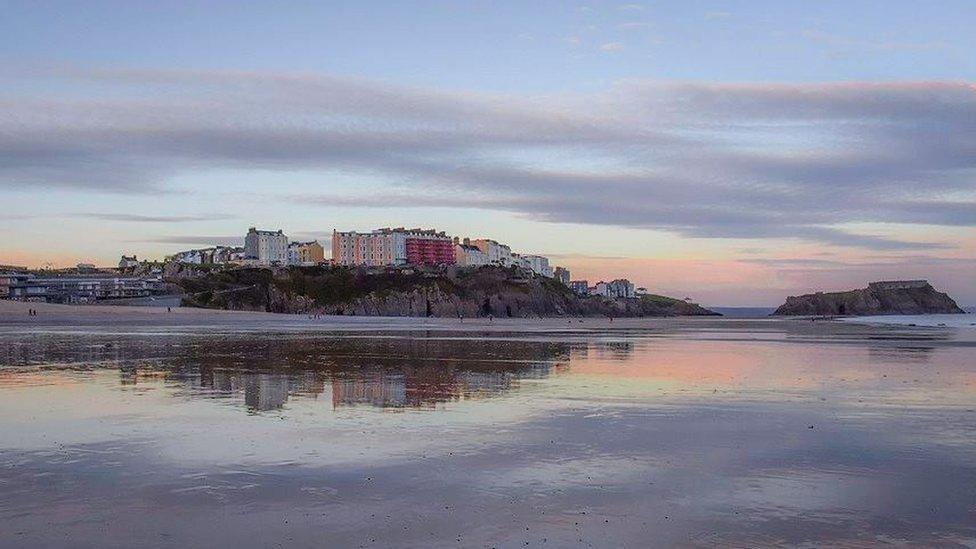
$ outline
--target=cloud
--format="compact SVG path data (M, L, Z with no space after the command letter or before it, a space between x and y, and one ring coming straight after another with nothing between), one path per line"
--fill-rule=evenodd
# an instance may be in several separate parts
M53 66L0 72L0 83L40 78L62 82L58 95L24 96L0 92L0 189L43 192L55 187L85 193L172 193L174 176L209 169L313 170L332 169L395 182L385 193L368 194L321 190L283 199L327 206L469 208L507 212L542 221L654 229L694 238L789 239L876 250L945 248L912 226L976 227L976 198L972 184L976 158L976 87L965 82L802 84L737 84L621 82L602 92L581 96L525 97L400 87L373 81L327 75L253 72L93 69ZM197 216L90 214L106 220L142 222L195 221ZM898 235L854 232L854 223L898 223Z
M210 236L188 235L178 235L174 236L164 236L153 238L134 240L128 242L143 242L165 244L177 244L195 246L204 246L206 247L219 245L228 246L243 246L244 240L244 236Z
M949 44L943 41L914 42L899 40L872 40L860 38L852 38L816 30L809 29L801 32L801 36L808 41L826 46L831 54L843 54L857 52L916 52L939 51L949 48Z
M620 51L624 49L624 45L620 42L608 42L610 43L605 43L599 46L599 50L606 52L615 52Z
M223 214L215 214L192 216L152 215L126 214L98 213L79 213L73 215L76 217L81 217L105 221L134 222L145 223L169 223L182 222L209 221L225 219L229 219L231 217Z

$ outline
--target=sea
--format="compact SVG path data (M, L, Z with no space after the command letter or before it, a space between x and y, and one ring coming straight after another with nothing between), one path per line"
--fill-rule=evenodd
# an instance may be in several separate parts
M438 322L372 319L369 327L336 319L223 317L210 321L68 322L0 318L0 547L240 547L863 547L867 546L976 547L976 327L908 322L835 322L743 317L584 321Z

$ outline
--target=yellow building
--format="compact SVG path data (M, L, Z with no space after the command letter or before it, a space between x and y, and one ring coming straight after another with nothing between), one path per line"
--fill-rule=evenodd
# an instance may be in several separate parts
M308 242L293 242L289 244L288 253L288 261L290 265L317 265L324 262L324 247L316 241L310 241Z

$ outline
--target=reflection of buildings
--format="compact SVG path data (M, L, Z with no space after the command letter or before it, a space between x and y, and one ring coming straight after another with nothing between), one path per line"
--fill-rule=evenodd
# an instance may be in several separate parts
M573 347L572 352L572 357L583 360L587 359L608 360L624 360L629 358L634 352L635 346L633 341L619 341L597 341L584 345Z
M293 399L330 399L333 407L364 406L384 408L431 408L440 403L489 398L519 389L521 379L543 379L560 367L557 361L568 357L573 345L563 343L489 340L445 341L424 338L315 340L286 339L226 343L225 354L212 354L195 345L180 345L176 354L149 366L135 361L140 353L160 346L119 342L114 351L133 360L120 361L120 383L126 386L160 383L190 398L226 399L239 402L247 409L258 412L280 409Z
M345 405L369 405L377 407L402 407L407 405L406 388L403 378L399 376L395 377L378 376L367 378L337 378L332 380L332 402L334 407Z
M209 388L215 393L229 396L243 393L244 403L249 410L266 411L282 408L291 396L315 396L324 391L325 382L321 374L313 372L298 374L272 373L228 370L223 369L208 372L201 377L200 386Z
M257 374L244 377L244 396L246 406L252 410L265 411L280 408L287 402L289 393L289 379L286 375L266 374Z
M519 365L515 371L484 371L458 370L454 366L434 364L417 367L406 367L394 373L387 372L359 377L342 376L332 380L332 401L334 407L365 405L398 408L406 407L417 408L431 408L443 402L489 398L518 388L518 380L529 378L543 378L549 375L552 365L547 362L528 365Z

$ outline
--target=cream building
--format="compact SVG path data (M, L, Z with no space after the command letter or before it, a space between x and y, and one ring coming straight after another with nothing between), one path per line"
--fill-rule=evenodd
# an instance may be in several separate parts
M510 247L491 239L474 239L470 241L470 245L475 246L485 254L489 264L505 266L511 266L513 263L513 256Z
M464 243L455 244L456 264L462 266L480 266L489 264L488 256L477 247L470 244L466 238Z
M280 229L275 231L258 230L252 226L245 237L245 258L255 260L260 265L286 265L288 261L288 238Z

